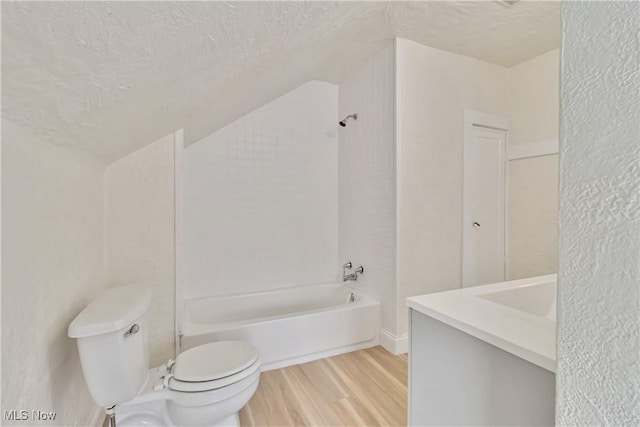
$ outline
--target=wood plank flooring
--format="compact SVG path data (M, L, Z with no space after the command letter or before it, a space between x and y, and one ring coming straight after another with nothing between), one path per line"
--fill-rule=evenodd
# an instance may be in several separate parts
M354 352L262 373L259 387L251 400L240 412L241 426L407 426L407 355L395 356L378 346Z

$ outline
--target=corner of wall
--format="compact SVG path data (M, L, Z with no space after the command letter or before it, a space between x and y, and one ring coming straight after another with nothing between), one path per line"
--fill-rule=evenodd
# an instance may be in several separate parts
M356 111L361 115L357 122L341 130L340 153L340 252L357 264L363 264L371 274L365 275L357 285L358 290L380 301L382 306L382 327L388 331L397 332L398 315L397 288L397 236L396 127L396 40L391 40L340 85L340 115ZM357 164L351 164L347 159L360 158Z
M152 327L150 337L151 363L156 366L175 355L175 219L174 134L170 134L110 164L105 173L105 209L106 249L105 268L107 281L114 284L140 283L150 286L154 296L150 310L150 323Z
M175 328L174 333L174 355L179 354L181 342L181 333L184 303L184 293L183 270L184 266L183 253L184 249L183 234L183 184L184 172L183 168L184 142L184 130L180 129L174 133L174 231L175 238L174 253L175 270L174 283L175 290L174 297Z
M405 303L404 298L400 297L401 293L401 277L400 273L401 247L399 243L400 229L400 214L401 176L400 170L402 161L402 142L401 138L402 130L400 118L402 115L402 103L400 97L400 93L403 82L402 67L401 68L400 58L402 54L403 39L396 37L394 40L394 56L393 60L394 84L394 154L395 206L395 280L395 290L397 302L396 317L396 325L393 333L397 335L401 333L401 317Z

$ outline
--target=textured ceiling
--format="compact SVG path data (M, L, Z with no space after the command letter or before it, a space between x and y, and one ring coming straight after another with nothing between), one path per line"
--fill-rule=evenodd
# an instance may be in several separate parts
M187 142L198 140L245 113L311 79L339 82L347 73L396 36L509 67L560 46L560 7L558 2L521 1L512 8L498 1L443 2L259 2L2 2L2 117L30 129L54 143L77 147L110 162L182 127Z

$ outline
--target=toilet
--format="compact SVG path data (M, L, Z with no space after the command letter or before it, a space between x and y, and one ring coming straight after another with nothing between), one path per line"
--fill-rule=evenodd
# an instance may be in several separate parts
M137 426L239 426L238 411L248 403L258 386L261 368L259 353L250 343L236 341L223 341L204 344L187 350L161 366L149 369L148 337L149 333L148 312L151 301L151 291L143 286L129 285L107 289L88 305L69 325L68 336L76 339L85 380L93 399L110 413L115 405L115 421L118 427Z

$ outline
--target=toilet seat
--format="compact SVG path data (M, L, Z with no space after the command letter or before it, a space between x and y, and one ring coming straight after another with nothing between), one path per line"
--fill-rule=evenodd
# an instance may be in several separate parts
M189 382L177 380L175 377L171 377L168 382L168 388L175 391L186 392L198 392L216 390L239 382L260 370L261 365L259 359L247 368L235 374L214 380L198 382Z
M253 346L245 342L233 341L221 341L201 345L187 350L178 355L172 367L166 383L168 388L176 391L195 392L213 390L235 383L251 375L260 368L259 354Z
M198 382L214 380L232 375L249 367L258 359L258 352L250 343L237 341L220 341L201 345L189 349L179 354L176 359L172 371L173 376L178 380L188 382Z

